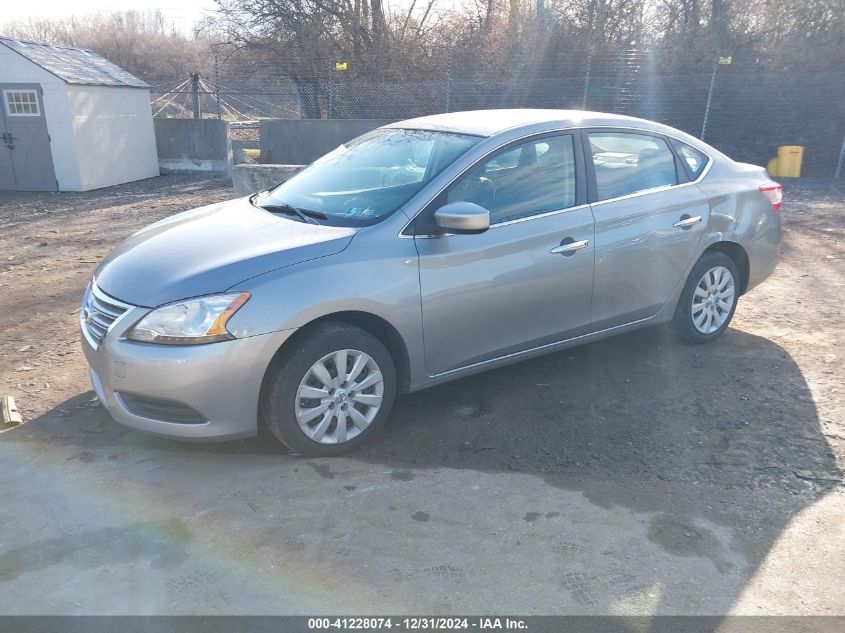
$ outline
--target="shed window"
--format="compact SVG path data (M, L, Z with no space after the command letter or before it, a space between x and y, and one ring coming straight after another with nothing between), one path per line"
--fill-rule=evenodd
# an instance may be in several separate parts
M11 116L40 116L40 110L36 91L32 90L6 90L4 94L7 114Z

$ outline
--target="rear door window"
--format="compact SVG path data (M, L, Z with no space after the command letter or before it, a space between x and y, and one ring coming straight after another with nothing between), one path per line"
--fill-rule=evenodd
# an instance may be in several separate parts
M622 132L589 132L588 136L596 180L598 200L606 200L653 188L679 184L674 155L666 142L663 138L646 134Z

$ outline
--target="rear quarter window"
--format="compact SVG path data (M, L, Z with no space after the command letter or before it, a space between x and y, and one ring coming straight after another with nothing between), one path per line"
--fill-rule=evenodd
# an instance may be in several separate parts
M690 180L696 180L703 172L709 161L709 157L703 153L689 145L675 139L671 139L671 143L678 154L689 176Z

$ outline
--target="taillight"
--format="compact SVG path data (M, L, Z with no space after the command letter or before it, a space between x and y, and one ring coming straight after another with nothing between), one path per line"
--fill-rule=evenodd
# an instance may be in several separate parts
M780 211L782 198L782 185L773 181L770 181L759 186L759 191L769 200L772 205L772 211Z

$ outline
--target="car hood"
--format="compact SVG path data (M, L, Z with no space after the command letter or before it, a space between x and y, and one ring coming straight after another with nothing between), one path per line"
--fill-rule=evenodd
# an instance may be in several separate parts
M95 274L96 283L102 291L122 301L139 306L154 307L173 301L227 290L251 277L308 260L326 256L342 251L349 243L356 232L355 228L317 225L271 214L252 205L247 198L207 206L175 215L151 225L129 237L100 264Z

